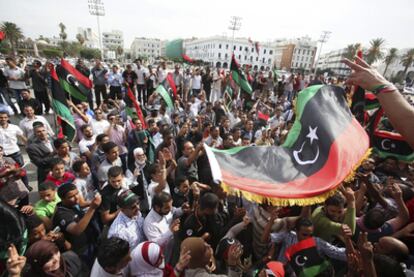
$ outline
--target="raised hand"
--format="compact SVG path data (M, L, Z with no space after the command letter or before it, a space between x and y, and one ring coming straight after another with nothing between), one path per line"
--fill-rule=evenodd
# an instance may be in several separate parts
M22 256L19 255L16 248L12 243L8 249L8 257L6 266L10 277L16 277L21 276L21 273L26 262L26 257Z

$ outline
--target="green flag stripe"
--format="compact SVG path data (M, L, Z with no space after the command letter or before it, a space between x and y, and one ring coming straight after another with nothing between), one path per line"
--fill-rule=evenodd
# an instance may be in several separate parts
M316 276L324 271L328 268L330 264L329 262L325 260L322 264L317 265L305 268L303 270L299 275L299 277L311 277Z
M74 87L65 80L64 79L60 79L59 82L62 88L72 96L81 101L86 101L87 99L87 97L81 93Z
M245 91L251 94L252 93L252 89L250 85L246 79L241 76L240 75L238 71L233 70L232 73L232 77L235 83L236 83Z
M63 121L65 121L66 125L63 131L65 136L67 136L68 140L72 141L74 138L76 134L76 130L74 121L73 117L69 108L59 101L55 99L52 99L52 105L55 112L57 116L60 116Z
M229 154L235 154L248 147L246 146L237 146L239 147L234 147L229 149L223 150L224 149L211 148L212 151L215 152Z
M171 98L169 94L164 87L165 86L159 85L155 91L156 92L160 94L166 103L169 109L170 108L172 111L174 108L173 103Z
M374 148L375 153L381 158L384 158L392 156L398 158L396 159L405 161L410 162L414 160L414 153L412 153L409 155L403 155L390 153L382 151L376 148Z
M296 119L288 136L285 142L282 146L285 147L291 147L297 139L301 131L302 126L301 125L300 120L304 109L309 100L316 94L323 85L315 85L306 89L306 91L310 90L312 92L304 93L300 92L298 98L297 97L296 110Z

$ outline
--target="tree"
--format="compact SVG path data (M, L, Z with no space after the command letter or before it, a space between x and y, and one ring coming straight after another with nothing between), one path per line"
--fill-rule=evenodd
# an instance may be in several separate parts
M403 72L403 78L405 78L409 67L411 66L414 60L414 48L413 48L409 50L401 57L401 62L402 64L405 68Z
M67 35L65 31L66 30L66 26L61 22L62 23L59 23L60 32L59 35L62 40L65 41L67 37Z
M79 32L76 36L76 38L80 44L82 47L85 42L85 39L82 34L79 34Z
M342 56L345 58L350 59L348 60L353 60L357 53L357 52L361 46L360 42L355 44L350 44L346 47L345 54Z
M119 45L116 49L116 53L118 58L122 56L123 52L123 48L120 46Z
M99 49L93 48L84 48L80 50L80 56L85 59L99 59L101 56L101 51Z
M371 65L373 63L378 60L382 59L384 55L382 48L384 46L385 42L386 41L382 38L378 38L376 39L372 39L370 42L370 47L368 50L368 52L366 58L367 63Z
M385 64L385 68L383 73L384 77L386 73L390 64L394 62L398 56L398 49L396 48L390 48L388 53L384 60Z
M16 25L15 23L9 22L3 22L1 26L0 27L0 31L4 32L5 36L5 38L9 43L13 53L16 54L16 50L18 46L18 41L24 37L21 28Z
M82 45L78 42L68 42L65 49L65 53L70 56L75 57L79 56L80 52L82 48Z
M42 50L43 54L46 58L50 58L63 57L63 51L57 48L53 47L49 47Z

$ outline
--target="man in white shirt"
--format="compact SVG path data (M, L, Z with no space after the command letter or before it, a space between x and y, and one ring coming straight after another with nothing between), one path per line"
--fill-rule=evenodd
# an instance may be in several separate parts
M166 71L166 63L163 61L157 68L157 73L158 83L160 84L165 80L167 72Z
M26 89L25 78L26 76L24 70L18 67L14 58L10 57L6 57L6 62L8 66L4 71L5 76L9 82L9 88L14 92L15 96L16 99L19 105L20 108L21 106L21 101L22 99L20 94L21 90ZM20 112L22 113L22 109Z
M218 69L213 73L213 84L212 91L210 97L210 102L213 103L221 98L221 90L222 80L222 76L220 73L220 68L216 68Z
M164 248L164 254L166 257L166 261L170 257L172 253L173 241L173 233L178 232L180 223L179 218L183 213L181 208L177 209L172 207L172 203L173 201L171 195L165 192L160 193L155 195L152 200L152 208L151 210L145 219L144 224L144 231L146 238L147 236L148 241L155 242ZM178 219L174 219L175 216Z
M96 137L94 134L91 126L84 124L86 125L82 125L81 130L83 134L83 139L79 141L79 149L81 156L86 156L90 161L93 150L92 152L95 142Z
M24 135L23 131L18 126L13 124L9 124L9 117L8 113L4 111L0 111L0 145L3 147L4 155L13 159L19 166L23 166L24 162L23 157L20 151L20 148L17 143L19 138L25 145L27 143L27 139ZM28 187L28 180L26 175L22 180Z
M201 83L202 79L200 74L200 70L197 68L195 71L195 72L192 77L192 94L190 95L196 95L196 96L200 93L202 86L201 88Z
M139 59L137 59L136 62L135 72L138 78L137 79L137 86L138 100L140 103L145 105L147 102L147 95L145 85L146 74L146 70L142 65L142 61Z
M98 250L97 257L92 268L90 276L93 277L124 277L128 276L125 269L129 262L131 261L130 248L127 241L117 237L112 237L105 240L103 240Z
M144 219L140 213L139 202L139 198L136 194L129 190L125 190L120 193L117 198L117 204L120 209L119 213L111 225L108 233L108 237L117 237L126 240L129 244L131 251L141 242L146 240L143 229Z
M21 120L19 124L20 127L23 131L26 138L28 138L32 137L34 133L33 130L33 123L37 121L38 121L43 123L49 136L54 137L54 133L51 127L47 121L43 116L37 115L36 116L32 106L25 106L24 109L24 114L27 116Z
M101 134L105 133L108 128L110 127L110 123L105 119L104 120L103 111L99 108L97 108L94 110L95 118L90 121L90 124L92 128L93 133L95 136Z

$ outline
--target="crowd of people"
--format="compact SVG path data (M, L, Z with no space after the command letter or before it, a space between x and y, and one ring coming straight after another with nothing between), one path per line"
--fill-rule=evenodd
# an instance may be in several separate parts
M356 63L345 61L354 71L347 79L291 73L287 76L275 76L273 72L263 72L246 67L245 74L253 90L251 94L242 91L231 79L229 72L220 68L192 67L183 68L177 63L171 71L177 91L172 111L155 88L164 83L169 70L165 63L152 67L137 60L123 68L115 64L109 67L97 59L91 69L79 59L75 68L93 82L93 90L85 103L68 95L68 101L78 134L73 142L61 137L47 118L52 111L50 99L50 68L37 59L29 67L9 56L6 68L0 71L0 88L2 107L0 114L0 209L2 226L0 230L1 261L0 273L11 276L195 276L411 276L414 263L414 168L396 157L381 159L373 155L363 162L353 182L341 184L337 192L318 205L302 207L281 207L247 201L243 196L230 195L213 180L204 145L224 150L243 146L282 146L295 119L294 107L297 94L306 87L319 84L341 86L346 92L350 85L359 85L366 89L378 90L378 98L395 128L414 146L413 109L393 86L360 59ZM130 101L126 95L127 86L132 90L144 113L144 122L129 113ZM29 194L32 189L25 169L28 162L36 166L37 201L29 202ZM17 126L9 121L12 112L20 122ZM27 152L30 161L23 160L23 151ZM306 241L306 252L299 252Z

